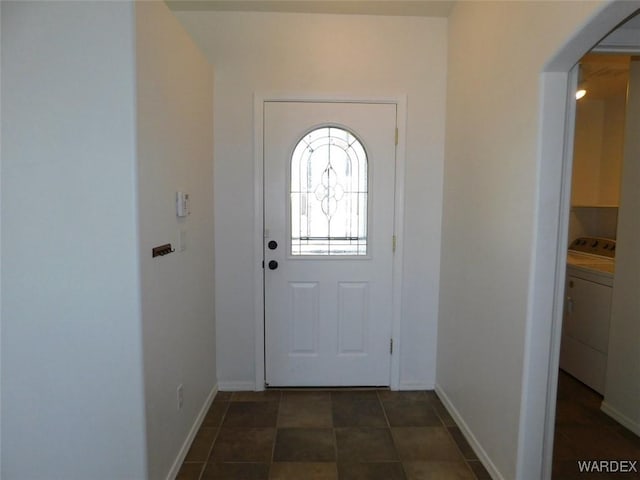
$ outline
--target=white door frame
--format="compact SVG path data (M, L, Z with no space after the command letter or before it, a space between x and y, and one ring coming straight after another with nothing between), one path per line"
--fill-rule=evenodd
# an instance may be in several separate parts
M573 131L571 112L576 102L566 102L575 82L570 73L574 65L607 34L640 7L640 3L616 0L605 5L574 33L542 69L540 83L539 133L534 232L528 300L517 460L516 472L519 480L551 479L560 339L562 323L563 292L570 207L569 195L571 178Z
M393 311L391 325L393 344L393 353L391 357L391 369L390 388L398 391L400 374L400 337L402 306L403 233L404 217L404 194L407 100L406 95L371 97L364 97L353 95L317 95L261 92L254 94L254 282L255 346L255 391L265 390L265 348L263 255L264 215L264 201L263 182L264 176L263 153L264 102L304 102L396 104L396 119L399 135L396 150L396 159L394 221L394 233L397 239L395 253L393 259L392 290Z

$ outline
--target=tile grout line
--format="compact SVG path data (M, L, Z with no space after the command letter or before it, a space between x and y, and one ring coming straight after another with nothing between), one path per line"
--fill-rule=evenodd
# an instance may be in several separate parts
M207 466L207 462L205 461L203 464L203 465L198 476L198 480L200 480L202 477Z
M376 396L379 402L381 408L383 412L387 426L391 434L391 427L387 414L386 410L384 407L384 403L380 397L379 392L380 391L376 391Z
M455 427L451 427L444 425L444 421L443 424L448 436L454 444L456 448L459 452L466 466L472 474L474 479L477 480L478 478L476 474L473 469L472 469L468 459L465 457L464 453L458 443L455 439L451 433L450 429ZM456 424L455 428L459 428Z
M212 454L214 446L220 434L221 429L227 413L229 409L230 405L230 400L229 402L225 402L227 405L222 415L218 427L217 425L216 433L210 446L209 451L205 460L204 465L197 480L201 480L203 476L208 464ZM215 397L212 403L211 408L215 401Z
M275 461L275 451L278 438L278 434L279 430L278 425L279 421L279 417L282 399L283 395L282 391L279 391L279 397L277 402L277 406L275 428L275 432L272 446L271 459L269 463L268 475L267 478L270 478L271 470Z
M431 402L429 402L438 417L442 423L449 437L453 442L460 453L466 466L473 475L474 479L478 480L478 477L475 472L471 467L470 461L477 461L474 459L470 459L466 458L462 449L451 433L451 428L459 428L454 419L453 422L456 427L451 427L445 423L443 416L438 408ZM445 408L437 394L436 393L436 398L440 404L440 408Z
M409 477L408 476L404 466L404 462L403 462L401 457L393 435L390 423L383 400L381 399L379 394L379 390L375 392L378 399L382 409L385 419L387 423L387 429L391 438L392 444L399 463L405 479Z
M466 466L473 476L473 478L477 480L478 478L474 470L472 469L468 459L465 457L464 453L451 433L450 428L445 422L445 420L439 409L430 399L429 404L440 420L448 436L454 444L456 448L459 452ZM440 401L440 406L444 408L440 399L434 392L436 398L439 403ZM455 424L455 428L459 428L454 419L453 422Z
M332 392L330 392L331 419L332 430L333 434L334 446L334 452L336 471L336 478L339 478L338 459L337 433L333 415L334 397Z
M467 459L461 447L455 439L452 432L458 425L448 426L436 406L426 394L424 394L429 406L435 413L442 427L447 431L447 436L455 445L457 450L460 454L473 478L477 480L479 478L476 473L471 467L471 459ZM196 478L202 480L207 467L212 458L214 447L221 434L221 430L229 412L233 397L233 395L225 402L226 406L223 411L214 436L208 450L206 458ZM400 467L405 478L408 478L407 471L398 451L395 439L392 433L392 429L388 413L385 407L385 403L380 394L381 390L376 389L375 392L385 420L386 426L385 428L390 436L397 460L389 462L392 463L400 463ZM282 407L283 391L278 391L279 395L276 401L277 405L275 419L274 437L272 445L271 456L267 472L268 477L271 475L274 462L280 422L280 414ZM330 398L331 429L333 436L336 473L339 476L338 463L338 455L337 428L334 421L334 403L335 397L331 391ZM255 463L253 462L230 462L233 463ZM185 463L200 463L198 462L182 462ZM393 404L393 400L388 400Z

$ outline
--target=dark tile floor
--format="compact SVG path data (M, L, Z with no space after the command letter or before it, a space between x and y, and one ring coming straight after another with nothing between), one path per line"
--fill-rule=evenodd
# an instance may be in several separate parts
M234 480L440 480L491 479L434 392L393 392L385 390L290 391L269 390L265 392L220 392L216 397L195 439L178 475L179 480L229 479Z
M554 445L553 480L640 478L640 473L580 473L577 460L626 460L637 461L636 469L640 470L640 438L601 412L600 407L603 397L564 372L560 370L556 411L556 425Z

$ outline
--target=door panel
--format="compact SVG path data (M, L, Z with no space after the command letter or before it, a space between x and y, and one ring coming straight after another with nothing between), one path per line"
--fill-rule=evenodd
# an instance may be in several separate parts
M265 323L265 379L269 386L344 386L389 385L392 302L392 248L394 200L396 106L391 104L287 102L266 102L264 110L264 197ZM277 248L268 248L269 241L277 242Z
M319 306L319 286L318 282L290 282L291 320L290 332L292 336L292 340L290 351L293 354L317 354L318 338Z
M338 353L342 355L367 354L369 317L368 313L369 299L369 287L368 283L362 282L339 282L339 297L338 320L339 324Z

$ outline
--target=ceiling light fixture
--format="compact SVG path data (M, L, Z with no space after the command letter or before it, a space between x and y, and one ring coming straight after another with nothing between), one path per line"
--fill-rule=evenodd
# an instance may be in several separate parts
M582 98L586 95L587 91L583 88L581 88L577 90L575 96L576 96L576 100L578 100Z

